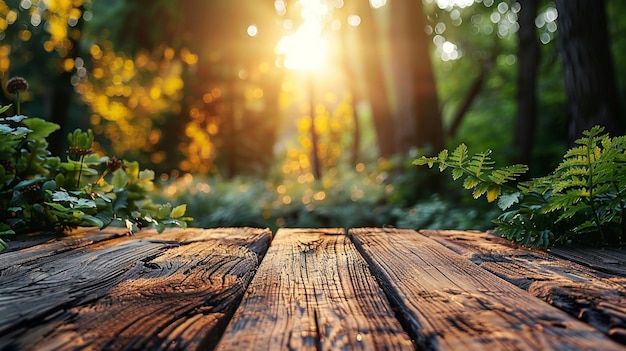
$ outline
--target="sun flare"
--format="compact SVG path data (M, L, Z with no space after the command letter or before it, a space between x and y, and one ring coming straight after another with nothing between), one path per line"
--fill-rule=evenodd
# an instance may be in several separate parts
M328 7L317 0L300 0L302 7L301 15L304 21L294 33L286 35L278 42L276 50L283 60L282 64L289 69L302 70L311 70L316 69L322 65L327 61L328 51L327 43L322 35L322 19L328 12Z
M279 41L277 48L277 52L283 56L283 62L284 66L290 69L303 70L311 70L319 67L324 64L327 58L328 50L326 42L314 28L309 28L305 23L293 34L285 36Z

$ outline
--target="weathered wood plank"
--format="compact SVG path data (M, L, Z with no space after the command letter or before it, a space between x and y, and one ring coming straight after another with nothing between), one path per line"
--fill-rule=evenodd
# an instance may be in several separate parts
M0 253L0 271L8 267L22 264L39 259L43 257L50 256L81 247L118 237L128 235L128 230L124 228L109 227L104 230L83 227L75 230L67 234L52 234L38 233L31 235L16 235L7 237L8 250Z
M425 230L420 233L440 243L467 258L484 269L540 298L591 325L620 342L626 344L626 278L596 270L555 256L547 252L521 248L502 238L483 232ZM585 259L585 249L574 249L578 256ZM596 249L589 249L591 258L595 257ZM558 250L567 252L567 248Z
M1 271L2 283L0 290L0 349L52 349L57 350L84 349L186 349L191 350L214 346L241 298L271 240L271 231L246 228L208 230L193 229L165 231L162 235L148 229L134 236L112 239L47 256Z
M592 327L533 297L524 291L497 277L434 241L410 230L380 229L363 229L350 229L350 235L368 262L392 302L400 311L400 315L420 347L427 349L472 350L498 349L515 350L587 350L591 349L614 350L623 348Z
M243 300L218 346L217 350L334 350L357 349L412 349L413 345L408 335L403 331L383 293L371 274L366 264L342 230L316 229L281 229L277 234Z
M601 271L621 276L626 278L626 248L585 248L563 247L550 249L551 254L595 269Z

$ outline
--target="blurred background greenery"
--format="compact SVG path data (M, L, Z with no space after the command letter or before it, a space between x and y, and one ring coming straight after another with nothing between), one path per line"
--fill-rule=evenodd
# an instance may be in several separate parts
M186 203L196 226L318 227L391 226L418 228L488 229L497 212L492 206L477 201L441 176L409 164L418 154L432 154L463 141L474 152L492 149L494 159L502 163L520 162L529 165L532 177L550 173L579 133L595 124L603 124L612 135L624 134L620 101L625 101L626 21L622 16L626 3L619 0L421 0L212 0L0 0L0 78L4 85L11 76L25 76L31 85L22 108L28 115L45 118L63 126L50 142L54 154L63 155L67 147L65 135L76 128L93 128L100 151L139 162L158 173L160 186L153 196L175 204ZM11 102L5 90L0 97L2 106Z

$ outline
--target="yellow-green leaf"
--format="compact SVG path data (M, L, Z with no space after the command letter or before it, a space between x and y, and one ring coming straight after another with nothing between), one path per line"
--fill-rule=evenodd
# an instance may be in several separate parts
M466 189L471 189L477 186L479 183L480 182L478 178L472 176L468 176L464 179L463 186Z
M501 190L501 187L499 186L493 185L495 186L490 186L487 192L486 197L487 195L487 200L488 202L492 202L495 201L500 194Z
M179 218L183 216L185 214L186 210L186 204L181 204L183 205L176 206L176 207L172 209L170 216L172 218Z
M463 169L457 168L456 168L452 170L452 176L454 180L456 180L460 178L463 174Z

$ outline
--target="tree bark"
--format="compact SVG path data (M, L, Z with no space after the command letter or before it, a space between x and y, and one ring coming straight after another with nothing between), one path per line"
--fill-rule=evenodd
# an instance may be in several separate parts
M380 45L378 44L379 37L372 12L368 1L358 1L357 9L362 21L359 27L359 40L361 47L361 57L363 61L363 65L364 75L367 87L366 91L370 104L378 141L379 156L384 157L389 157L396 153L395 140L394 123L387 94L385 80L383 70Z
M455 113L447 133L447 137L455 137L459 127L465 116L469 110L476 98L482 90L488 70L481 63L481 68L479 71L479 75L475 78L456 113Z
M524 164L530 166L532 158L532 153L534 142L537 108L537 99L536 95L537 87L537 74L540 56L539 45L537 38L535 20L538 9L538 0L519 0L521 7L518 17L519 24L517 57L518 61L517 92L516 98L517 106L514 140L514 162Z
M399 111L397 128L405 133L410 130L410 135L401 136L401 151L405 152L412 147L429 148L435 153L443 148L443 129L435 79L430 54L431 50L429 38L424 29L426 24L422 1L407 0L401 1L397 0L390 3L392 23L392 48L393 56L399 65L397 73L403 72L402 76L396 73L397 80L396 85L401 91L405 83L410 91L408 105Z
M623 124L620 115L614 66L609 44L607 25L606 6L604 0L555 0L558 13L558 30L559 38L558 42L563 64L564 83L568 101L569 133L569 140L570 144L582 136L582 131L589 129L595 125L604 126L611 135L623 135Z

